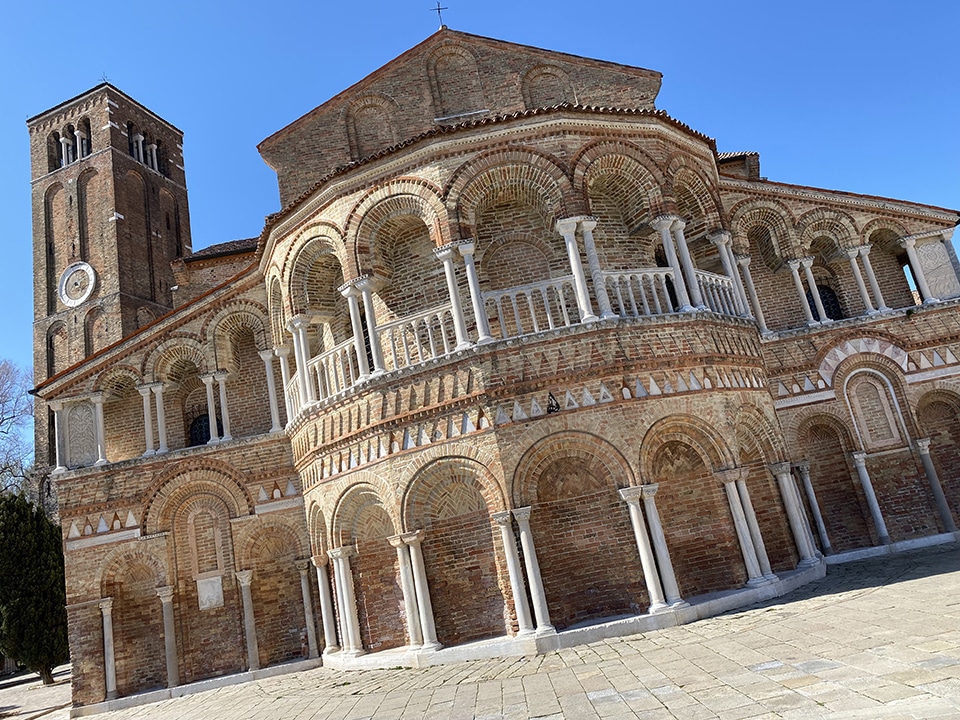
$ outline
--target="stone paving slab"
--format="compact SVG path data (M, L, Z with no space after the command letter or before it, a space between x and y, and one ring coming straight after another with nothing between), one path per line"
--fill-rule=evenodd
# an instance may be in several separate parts
M827 577L782 598L688 625L566 649L539 657L486 660L417 669L342 671L322 668L226 687L95 716L101 720L419 720L478 718L484 720L561 720L641 718L645 720L810 720L818 717L844 720L960 718L960 547L952 545L831 566ZM40 682L0 689L0 717L66 720L69 711L55 707L70 700L68 685L37 690Z

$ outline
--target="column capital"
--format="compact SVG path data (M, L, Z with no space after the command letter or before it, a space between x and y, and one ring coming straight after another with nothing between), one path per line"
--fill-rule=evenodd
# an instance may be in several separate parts
M310 317L304 314L299 314L294 316L288 321L287 326L288 330L297 329L297 330L309 327L310 323Z
M258 354L263 361L266 362L271 361L274 356L274 349L268 348L263 350L259 350Z
M651 222L651 226L656 230L660 232L671 228L675 220L679 220L679 217L675 215L659 215Z
M916 238L911 236L907 236L897 241L897 243L900 247L907 248L913 248L916 244Z
M729 230L719 229L708 234L707 238L714 246L725 246L732 242L732 235Z
M105 397L105 393L101 391L99 392L95 392L88 395L87 398L88 399L95 404L103 404Z
M48 407L54 412L60 412L64 407L64 402L61 400L48 400L47 403Z
M243 587L250 587L252 580L253 570L245 570L241 571L237 571L235 575L242 588Z
M433 249L433 254L440 260L444 262L448 260L453 260L458 254L458 249L456 243L449 243Z
M686 223L680 216L675 216L671 225L671 231L682 231L685 229Z
M219 369L213 373L213 377L219 384L225 381L228 375L226 370Z
M751 255L747 254L742 254L732 253L736 263L742 267L748 267L750 264L752 259Z
M291 351L289 347L285 346L279 346L272 349L276 356L282 358L288 358Z
M800 262L804 268L811 268L815 259L813 256L808 256L799 259L799 263Z
M788 461L770 464L768 467L774 476L778 476L791 473L791 463Z
M503 511L492 514L493 521L498 525L502 527L512 527L512 516L510 511Z
M455 245L462 256L472 256L475 252L476 246L475 241L471 238L465 238L450 244Z
M861 249L860 245L855 247L843 248L840 249L840 253L848 259L853 260L861 254Z
M720 470L713 473L714 477L723 484L734 483L740 480L745 480L747 474L744 468L738 468Z
M376 284L375 278L369 274L363 274L351 281L351 284L362 291L374 291Z
M405 544L402 536L398 534L398 535L391 536L386 538L392 547L398 548L404 546Z
M410 545L419 545L423 538L424 533L423 529L400 534L400 537L405 544Z
M513 509L512 512L518 523L522 525L528 525L532 509L532 507L528 506L526 507Z
M856 248L861 256L868 256L873 246L868 243L868 244L861 245Z
M157 588L157 594L163 604L172 602L175 590L173 586L163 586Z
M564 236L571 236L575 234L576 229L578 222L578 218L574 217L570 218L558 219L555 224L555 228L557 232Z
M98 606L105 615L109 615L112 611L113 603L113 597L107 597L102 599L98 602Z
M656 494L659 488L659 483L650 483L648 484L644 484L640 486L642 489L642 496L644 499L649 498L653 498Z
M356 554L355 546L348 545L337 548L328 549L327 554L329 558L334 560L343 559L348 559Z
M145 398L151 395L152 389L150 385L140 385L136 386L136 390Z
M805 473L809 473L810 467L810 462L806 460L802 460L794 463L792 467L798 470L803 474Z
M293 564L297 568L301 575L304 575L308 572L311 565L311 558L302 558L300 559L296 559Z
M597 217L591 216L584 216L579 219L579 224L582 231L592 231L597 225L599 221Z
M928 438L923 438L915 439L914 442L917 448L921 455L930 455L930 448L931 438L927 437Z
M643 491L643 486L630 486L630 487L619 489L618 493L623 501L632 504L639 504Z
M793 271L798 271L802 263L802 259L786 259L785 264Z
M866 464L867 453L862 451L857 451L852 453L853 460L858 468L865 468Z
M206 385L211 387L215 379L215 373L207 373L200 376L201 381Z

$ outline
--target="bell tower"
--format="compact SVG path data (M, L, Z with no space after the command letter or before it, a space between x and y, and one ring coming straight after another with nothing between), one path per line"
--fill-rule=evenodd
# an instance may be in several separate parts
M181 131L107 82L26 121L30 136L33 228L34 288L34 378L37 385L99 350L120 340L173 308L171 262L192 252ZM39 468L51 462L48 410L36 408L36 462Z

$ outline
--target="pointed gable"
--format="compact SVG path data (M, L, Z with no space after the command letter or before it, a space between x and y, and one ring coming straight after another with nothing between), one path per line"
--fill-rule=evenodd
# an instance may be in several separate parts
M480 119L567 103L591 106L653 110L662 75L654 71L574 56L477 36L443 28L429 38L260 143L258 148L266 162L278 173L282 206L286 206L333 169L372 155L441 126L449 126Z

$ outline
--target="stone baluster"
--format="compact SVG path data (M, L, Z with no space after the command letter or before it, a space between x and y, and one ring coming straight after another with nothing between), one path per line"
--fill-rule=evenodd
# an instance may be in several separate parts
M271 416L271 425L270 432L275 433L281 430L278 402L273 367L273 360L274 354L273 350L268 348L258 352L264 364L264 371L267 383L269 405Z
M585 277L580 258L579 248L576 239L577 218L567 218L556 221L555 229L563 237L567 251L568 259L574 279L574 284L580 316L583 323L596 321L600 319L594 314L589 296Z
M144 425L145 451L141 457L146 457L153 456L155 453L152 416L151 389L149 385L137 386L137 391L141 394L142 398Z
M816 325L817 321L813 317L811 309L799 273L802 261L797 259L787 260L787 264L790 270L793 282L804 314L805 320L807 325Z
M401 536L397 535L387 538L390 543L397 551L400 572L401 590L403 595L405 616L408 632L408 646L412 648L419 648L423 643L423 638L421 630L421 625L409 549Z
M736 262L743 275L743 281L749 296L750 304L753 311L753 315L762 334L769 334L770 332L766 325L758 295L753 282L752 275L749 269L751 258L749 255L735 255Z
M454 263L454 258L459 254L455 243L450 243L434 250L434 255L442 262L449 296L451 304L451 311L457 344L455 350L461 351L473 346L468 337L463 310L460 298Z
M915 439L916 446L920 454L921 459L937 508L942 523L946 532L953 533L958 531L946 498L936 469L932 461L930 450L930 438Z
M908 257L908 261L924 304L928 304L938 302L938 299L932 295L927 282L923 268L915 249L916 239L912 237L908 237L900 240L898 244L905 250Z
M641 496L654 549L656 555L665 597L665 602L671 607L680 607L688 605L681 596L669 552L660 518L655 501L655 497L659 484L643 484Z
M179 685L179 671L174 613L173 607L174 587L170 586L162 586L157 589L157 594L161 600L164 638L165 659L167 676L167 687L171 688Z
M524 555L528 585L530 589L536 623L536 634L541 635L557 632L551 622L549 612L530 524L531 506L512 510L520 531L520 540Z
M210 433L210 437L207 444L212 445L220 442L216 411L216 406L213 391L214 374L207 374L200 377L205 386L209 425Z
M597 301L600 312L600 319L605 320L618 318L612 310L606 285L599 259L593 235L593 231L599 222L595 217L584 217L579 219L579 225L583 238L585 251Z
M860 254L859 248L847 248L842 250L843 255L848 259L853 276L865 308L865 314L871 315L878 313L873 305L862 276L857 259Z
M648 613L654 613L667 608L653 550L649 539L641 506L642 486L633 486L619 490L619 495L628 505L633 530L639 553L650 604L648 609Z
M307 633L309 658L317 658L319 653L309 577L309 570L310 562L307 558L295 561L295 567L299 570L305 622Z
M232 440L230 421L226 392L226 383L227 373L224 371L220 371L214 374L214 379L218 382L220 405L223 429L223 435L220 442L224 442Z
M164 393L165 386L163 382L157 382L152 384L152 392L153 390L156 405L157 423L158 438L159 444L157 450L157 454L163 454L169 451L168 445L165 414Z
M422 531L416 531L400 535L409 549L423 641L423 648L427 650L439 649L441 645L437 639L434 616L421 545Z
M358 382L366 380L370 374L366 351L358 298L361 296L361 292L351 283L346 283L339 288L341 295L347 299L356 355L358 364Z
M656 217L651 224L660 234L666 259L672 271L674 288L679 306L679 312L689 312L697 310L691 305L684 278L677 255L671 230L675 220L680 219L670 215L664 215Z
M810 475L810 467L809 462L804 461L793 465L800 473L801 479L816 526L824 554L832 554L832 549L818 501L816 497Z
M274 354L279 358L281 370L281 375L283 386L286 415L288 421L293 419L293 412L290 399L287 395L287 390L290 380L289 360L290 348L283 346L274 347Z
M886 545L891 543L889 535L866 465L866 452L854 452L852 455L870 513L881 544Z
M260 669L259 653L252 596L252 570L236 571L236 577L240 586L244 629L248 660L248 670L253 671Z
M770 470L777 480L790 526L800 558L800 566L808 566L817 563L816 552L804 527L806 522L795 486L789 461L770 465Z
M472 239L465 239L457 243L458 250L463 258L467 277L472 307L478 334L477 344L485 344L494 340L490 331L489 321L485 311L482 293L480 287L478 274L474 260L475 244Z
M527 635L534 632L534 629L526 596L526 589L520 565L516 542L512 526L512 516L509 510L493 514L493 519L500 529L502 541L504 548L514 604L517 617L519 635Z
M706 308L701 292L693 263L684 234L685 223L680 217L674 217L671 228L674 238L678 255L682 266L691 304L698 309Z
M116 666L112 613L113 599L109 597L101 599L99 605L102 615L102 621L104 656L105 683L106 699L110 700L117 697Z
M95 431L96 435L97 459L94 465L103 465L107 463L105 441L105 433L103 407L104 397L103 393L94 393L90 398L94 406Z
M372 359L374 366L373 374L378 375L385 372L384 359L379 335L377 331L376 316L372 295L373 281L369 276L364 275L355 280L355 285L361 292L363 302Z
M885 304L879 284L875 275L869 256L871 245L864 245L859 247L859 252L870 287L876 302L876 307L879 312L884 312L891 309Z
M324 636L324 654L329 654L340 650L337 637L336 620L327 568L327 559L325 555L316 555L311 558L316 569L321 609L322 621Z

